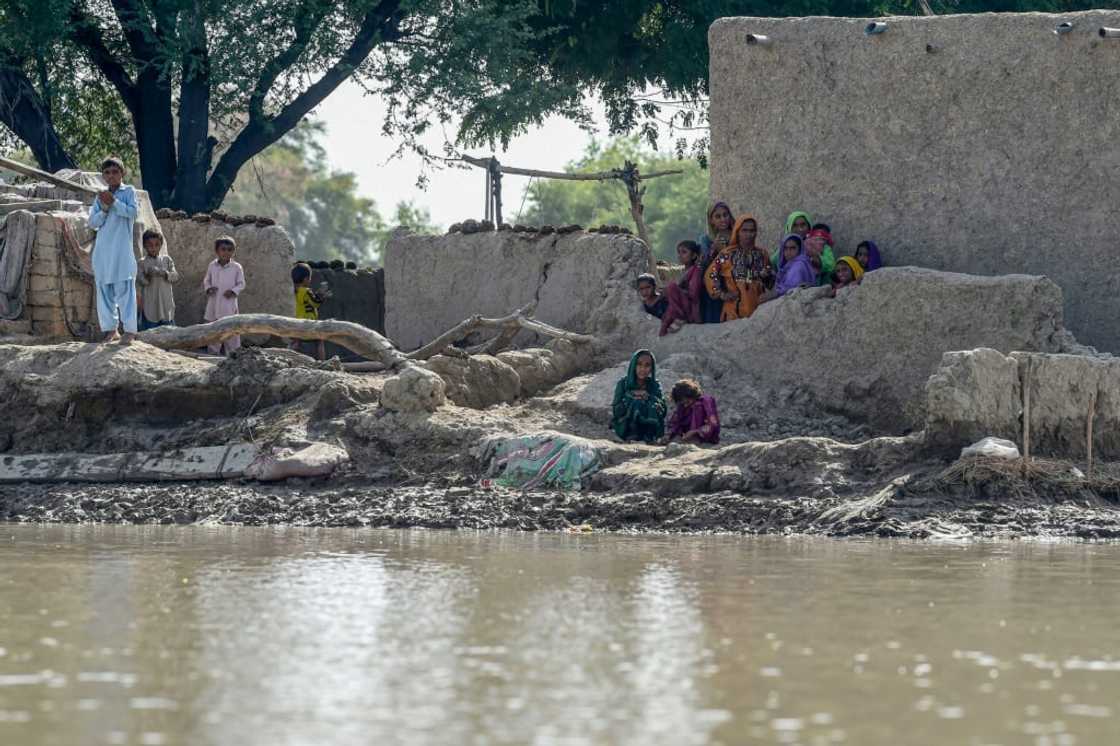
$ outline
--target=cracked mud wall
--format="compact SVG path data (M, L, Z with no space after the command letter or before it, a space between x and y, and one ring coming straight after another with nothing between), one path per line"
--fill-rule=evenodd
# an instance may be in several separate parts
M633 236L578 233L541 235L508 231L431 236L399 233L388 242L384 255L386 333L401 349L415 349L471 315L502 316L537 300L536 319L576 332L606 331L613 327L619 306L637 300L632 284L639 273L648 271L648 248ZM524 333L517 341L528 342L533 336Z
M1120 358L1019 352L1004 355L988 348L946 354L927 387L928 415L926 430L929 443L952 452L990 434L1022 444L1025 388L1030 390L1031 453L1036 456L1085 460L1087 456L1088 420L1093 417L1093 456L1099 461L1120 459Z
M711 196L759 216L761 242L775 246L787 212L803 208L831 227L841 253L850 253L861 239L875 238L889 263L979 274L1020 272L1050 276L1064 291L1066 326L1083 342L1108 351L1120 351L1120 278L1110 270L1120 249L1114 214L1120 191L1120 40L1099 38L1098 27L1120 27L1120 10L1062 14L995 14L884 18L889 30L873 37L862 33L868 19L824 18L725 18L710 27ZM746 45L746 33L769 35L770 46ZM1074 23L1073 32L1057 37L1052 30L1064 20Z

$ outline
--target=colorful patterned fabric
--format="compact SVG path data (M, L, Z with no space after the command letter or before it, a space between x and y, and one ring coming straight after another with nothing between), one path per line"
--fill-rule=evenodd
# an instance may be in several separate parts
M513 438L493 437L483 442L481 459L487 466L485 484L492 483L515 489L528 490L548 487L564 490L579 490L583 480L601 467L602 459L599 452L590 441L572 436L546 432Z

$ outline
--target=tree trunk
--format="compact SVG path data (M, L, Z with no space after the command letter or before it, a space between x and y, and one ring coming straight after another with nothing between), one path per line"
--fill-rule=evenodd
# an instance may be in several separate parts
M146 70L138 76L136 109L132 112L144 189L148 191L154 207L176 207L172 200L175 191L176 161L171 83L156 70Z
M192 213L216 209L217 205L211 206L206 203L206 185L215 139L209 136L209 122L211 89L209 60L202 9L196 8L194 21L189 28L191 47L183 56L179 102L178 165L172 202L176 208Z
M52 173L64 168L75 168L75 163L64 150L46 105L23 70L10 62L0 63L0 121L30 148L41 169Z
M332 342L348 349L365 358L385 364L388 368L396 368L409 363L408 358L398 350L383 336L359 324L338 320L308 320L265 314L242 314L225 317L209 323L185 327L161 327L140 333L138 339L163 350L191 350L218 343L236 335L249 334L264 334L297 339L319 339Z

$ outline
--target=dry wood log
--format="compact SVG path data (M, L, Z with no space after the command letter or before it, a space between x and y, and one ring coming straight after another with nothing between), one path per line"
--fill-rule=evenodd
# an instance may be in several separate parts
M471 334L481 329L498 329L503 330L499 337L512 339L520 330L530 331L546 336L563 339L582 344L595 343L596 337L567 331L526 316L527 307L504 317L493 319L474 315L464 320L428 344L408 354L410 360L426 360L443 352L456 343L466 338ZM489 354L495 354L499 349L485 344L478 346Z
M311 320L290 318L269 314L239 314L204 324L185 327L161 327L140 333L138 339L159 348L167 350L194 349L217 343L234 336L244 334L266 334L289 338L330 341L368 359L384 364L388 368L397 368L409 363L409 359L381 335L359 324L338 320Z
M9 170L44 181L69 190L94 196L100 193L99 189L71 182L39 169L0 156L0 166Z

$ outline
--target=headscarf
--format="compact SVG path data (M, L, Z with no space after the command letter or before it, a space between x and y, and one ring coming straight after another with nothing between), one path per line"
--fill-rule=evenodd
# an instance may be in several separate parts
M707 214L708 232L710 239L714 240L717 236L717 232L713 224L713 215L716 210L721 207L726 209L733 223L735 222L734 215L730 207L726 202L718 201L712 205Z
M626 382L625 387L627 391L638 389L636 374L636 367L639 357L643 355L648 355L651 360L651 370L649 378L647 380L645 390L649 393L650 399L662 398L662 392L659 384L656 378L656 359L653 353L647 349L640 349L633 353L631 357L626 377Z
M780 265L775 288L777 295L781 296L794 289L803 285L815 286L817 282L817 274L805 252L803 243L797 234L789 233L782 242L782 250L779 255ZM799 254L792 260L786 263L784 255L784 244L791 239L796 240L799 246Z
M778 270L781 271L786 264L784 248L787 241L791 239L795 240L798 245L799 251L799 256L805 256L804 243L802 238L797 234L790 232L784 237L779 246L778 265Z
M756 228L756 247L757 245L757 235L758 221L752 214L748 213L742 215L735 221L729 242L730 248L738 248L738 242L739 232L743 225L748 221L755 222Z
M865 273L862 267L854 256L842 256L837 261L837 263L843 262L849 266L853 274L853 282L859 282Z
M793 233L792 227L795 220L799 217L804 218L808 225L812 226L813 222L809 214L803 211L795 211L790 213L785 224L785 230L787 235ZM783 238L783 246L785 241Z
M871 240L866 240L859 243L868 245L868 267L866 271L872 271L881 268L882 262L879 250L875 242ZM858 253L858 244L857 251Z

